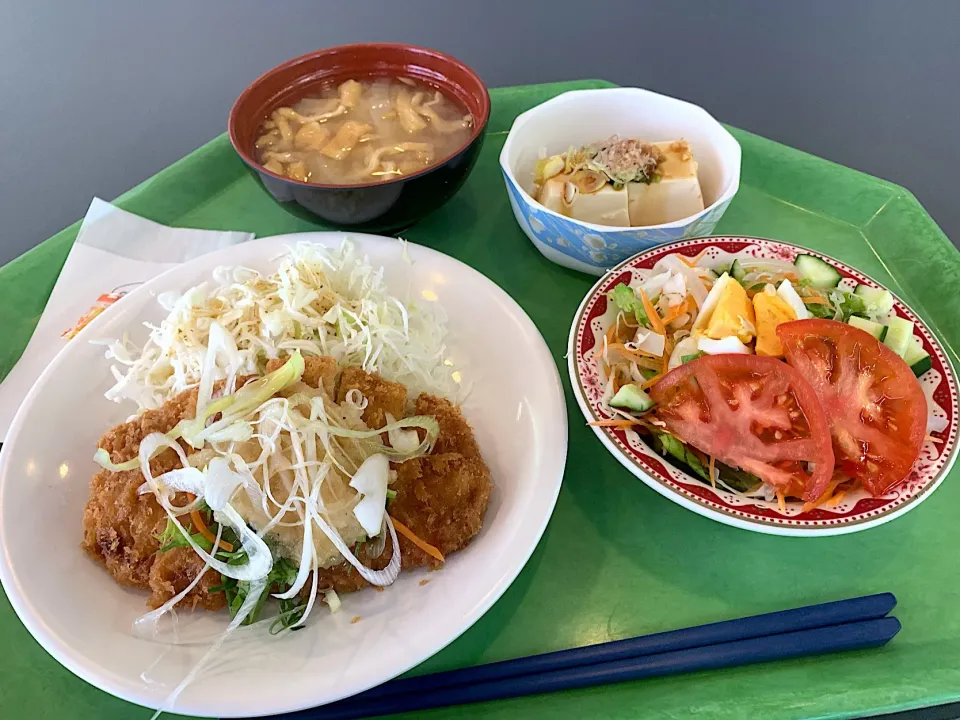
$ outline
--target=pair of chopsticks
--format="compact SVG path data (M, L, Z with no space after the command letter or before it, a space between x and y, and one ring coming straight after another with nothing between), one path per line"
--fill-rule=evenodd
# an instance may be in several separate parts
M320 707L283 716L289 720L348 720L609 684L618 682L882 646L891 640L902 627L896 618L887 616L897 603L892 593L884 593L771 613L439 673L394 680L350 698Z

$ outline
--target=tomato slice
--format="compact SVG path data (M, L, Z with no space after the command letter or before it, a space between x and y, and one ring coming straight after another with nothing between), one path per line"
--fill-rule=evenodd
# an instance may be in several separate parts
M797 371L776 358L751 355L720 354L702 357L684 364L669 373L651 388L651 395L657 404L656 417L664 422L668 431L695 448L728 464L754 474L787 495L815 501L824 491L833 476L834 460L827 420L811 386Z
M926 431L926 401L919 384L909 367L898 355L866 332L838 321L818 319L806 319L783 324L776 328L788 363L798 370L814 388L829 420L838 469L861 480L865 488L875 496L882 495L905 479L919 454Z

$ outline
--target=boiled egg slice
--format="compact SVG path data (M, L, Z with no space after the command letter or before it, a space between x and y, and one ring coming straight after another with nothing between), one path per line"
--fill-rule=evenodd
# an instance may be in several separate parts
M808 319L810 314L802 300L788 279L784 279L777 288L777 295L785 302L789 305L796 315L797 319Z
M730 336L720 339L714 339L702 337L697 340L697 347L699 351L712 355L725 354L752 354L752 350L735 336Z
M749 342L755 334L755 321L753 307L743 287L728 274L724 273L717 280L706 297L693 327L693 335L704 336L717 340L731 336L736 336L744 343Z

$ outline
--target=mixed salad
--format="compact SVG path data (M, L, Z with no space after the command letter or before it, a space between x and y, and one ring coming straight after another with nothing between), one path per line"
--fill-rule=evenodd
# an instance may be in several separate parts
M740 496L778 502L782 510L789 499L803 500L803 510L838 504L845 495L860 489L879 497L906 479L929 431L943 430L929 413L917 378L931 368L931 361L911 322L894 314L894 297L885 290L846 281L832 265L817 257L801 253L794 262L734 256L727 263L673 254L661 258L650 271L636 271L630 283L617 284L608 295L616 314L595 351L605 387L604 402L614 417L593 424L629 428L643 434L653 449L697 478Z

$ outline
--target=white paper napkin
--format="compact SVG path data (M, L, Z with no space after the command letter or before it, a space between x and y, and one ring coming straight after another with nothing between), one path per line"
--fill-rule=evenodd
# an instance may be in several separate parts
M119 209L95 197L85 216L76 241L68 256L35 331L20 360L0 385L0 440L5 438L18 407L42 371L69 341L62 335L76 326L89 309L106 307L111 299L97 300L105 294L121 295L170 268L209 252L252 239L253 233L170 228Z

